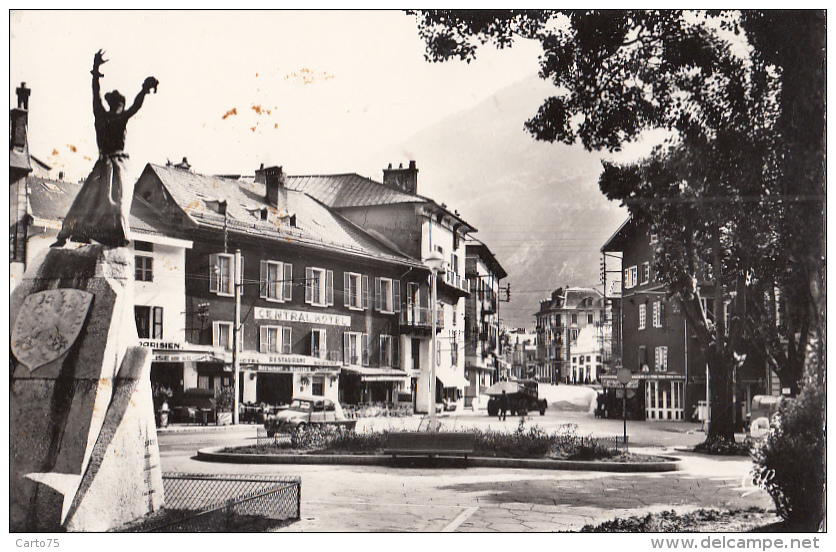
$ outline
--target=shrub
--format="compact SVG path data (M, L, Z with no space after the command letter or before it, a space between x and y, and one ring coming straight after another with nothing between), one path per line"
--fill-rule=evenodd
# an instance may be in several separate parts
M804 531L812 531L818 528L823 518L824 476L824 436L823 429L824 397L822 387L814 384L805 384L796 399L784 401L771 421L768 435L753 448L755 464L753 481L768 491L774 502L778 513L789 525Z

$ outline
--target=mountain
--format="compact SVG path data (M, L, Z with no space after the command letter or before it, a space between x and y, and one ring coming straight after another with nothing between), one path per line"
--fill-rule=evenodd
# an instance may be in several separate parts
M500 305L500 316L511 327L533 327L540 300L547 298L552 290L561 286L600 286L599 249L628 215L626 210L607 200L598 188L598 177L601 171L600 154L585 152L582 147L537 142L524 130L523 123L535 114L552 87L535 76L498 92L470 109L459 112L415 134L401 144L378 153L375 157L400 162L415 159L419 169L418 192L459 211L463 218L478 229L476 236L488 246L509 274L502 284L511 283L511 302Z

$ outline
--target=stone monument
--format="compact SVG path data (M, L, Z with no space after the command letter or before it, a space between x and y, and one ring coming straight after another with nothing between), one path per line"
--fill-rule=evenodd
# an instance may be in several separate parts
M111 190L105 196L94 189L104 184L103 174L118 172L124 153L103 150L100 139L100 159L79 195L86 189L93 191L75 202L62 230L63 237L86 243L91 238L101 243L49 249L33 261L10 297L11 366L10 393L10 530L16 532L105 531L127 524L162 508L164 499L150 380L150 349L139 347L134 319L133 283L134 271L132 254L126 247L124 217L131 198ZM105 62L99 51L94 62L94 90L97 94L98 67ZM105 212L114 225L106 228L93 221ZM121 198L121 205L101 205L102 198ZM120 178L108 180L108 186L121 186Z

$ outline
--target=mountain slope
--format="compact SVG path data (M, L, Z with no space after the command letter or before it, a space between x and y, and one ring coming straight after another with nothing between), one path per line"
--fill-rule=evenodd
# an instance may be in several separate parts
M475 236L487 244L510 275L503 283L511 283L511 302L500 305L501 316L510 327L531 327L540 301L561 285L599 285L599 248L626 217L626 210L607 200L599 190L597 181L601 170L600 155L583 151L583 147L537 142L523 128L524 121L533 116L550 89L548 84L533 77L503 90L469 110L463 111L427 128L404 142L375 156L397 162L414 159L419 169L418 192L446 204L479 230Z

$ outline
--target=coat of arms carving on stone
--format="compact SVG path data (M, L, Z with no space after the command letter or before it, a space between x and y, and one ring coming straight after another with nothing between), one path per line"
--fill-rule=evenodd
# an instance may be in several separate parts
M57 289L30 294L24 301L12 331L11 340L11 350L17 360L31 371L56 359L68 351L77 338L86 318L93 296L90 292L72 289Z

